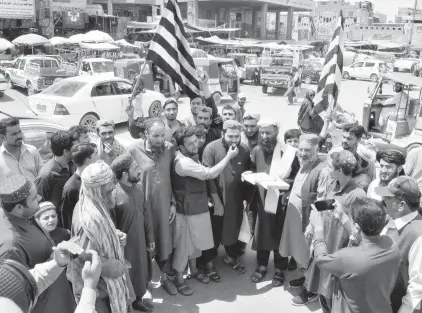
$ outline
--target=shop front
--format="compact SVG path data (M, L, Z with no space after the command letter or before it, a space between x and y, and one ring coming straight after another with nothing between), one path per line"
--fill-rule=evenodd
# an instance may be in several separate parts
M0 8L0 37L3 37L10 41L21 35L31 32L38 33L38 29L36 23L36 7L35 0L31 0L25 1L23 6L22 1L16 0L9 0L1 3Z

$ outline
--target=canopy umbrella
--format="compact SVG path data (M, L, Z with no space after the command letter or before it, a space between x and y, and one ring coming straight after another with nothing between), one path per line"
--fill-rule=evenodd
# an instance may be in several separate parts
M122 39L115 42L115 43L119 45L119 46L128 47L139 48L141 47L132 44L128 42L124 39Z
M68 38L69 43L74 44L78 44L84 40L85 34L77 34L72 36Z
M2 51L6 50L10 48L13 48L14 46L11 42L3 38L0 38L0 51Z
M68 44L70 43L69 39L62 37L54 37L50 39L50 43L54 46L59 45Z
M114 41L112 37L108 34L104 32L97 30L92 30L85 34L82 41L85 42L101 42L114 43Z
M15 45L27 45L31 46L42 45L49 43L49 40L46 38L37 34L27 34L20 36L13 40L12 43Z
M82 49L101 50L116 50L121 49L117 46L109 43L90 43L82 42L81 41L80 46Z

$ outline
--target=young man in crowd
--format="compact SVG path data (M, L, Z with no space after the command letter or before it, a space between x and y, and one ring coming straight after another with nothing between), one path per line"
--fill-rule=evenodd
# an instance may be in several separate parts
M198 151L199 161L202 165L202 155L204 150L207 143L207 137L208 131L204 125L197 125L196 128L195 134L197 139L198 145Z
M222 114L223 122L230 120L237 120L236 111L231 105L225 105L222 110Z
M405 157L403 153L399 151L395 150L387 150L383 151L378 151L376 157L377 161L380 166L380 170L379 177L371 182L368 188L367 194L369 198L376 199L374 200L382 201L382 197L375 192L375 188L379 186L387 186L392 180L400 175L404 175L403 167L405 163Z
M39 174L40 170L43 165L43 161L36 147L23 143L23 134L20 126L19 119L12 117L0 120L0 136L2 143L0 150L0 180L4 180L8 176L16 174L21 174L33 182Z
M99 158L107 164L110 165L115 158L125 152L125 150L121 144L116 140L115 135L115 126L114 121L98 120L96 127L96 131L99 138L95 143L97 146L97 150Z
M73 134L75 142L74 143L74 144L81 143L86 143L90 142L90 138L88 134L89 131L88 130L85 126L76 125L69 128L69 132L70 132Z
M98 157L97 148L95 144L89 143L81 143L72 147L71 152L71 159L76 168L75 172L64 185L59 209L58 210L60 218L59 221L59 226L71 230L73 211L79 199L79 195L81 184L81 175L84 169L89 165L97 161Z
M204 165L212 168L226 157L227 152L230 147L237 147L239 151L236 157L231 160L230 165L226 167L216 179L207 181L208 185L208 191L214 203L212 222L214 241L214 249L203 251L203 259L206 259L205 263L209 263L217 254L217 249L221 244L225 247L226 255L223 262L235 271L241 274L245 273L245 269L237 260L239 253L238 237L243 217L243 201L248 200L247 183L242 181L241 174L251 168L250 153L245 145L240 143L240 133L242 128L241 124L233 120L224 121L223 130L223 138L219 140L214 141L207 145L203 154L203 161ZM212 269L208 268L206 272Z
M285 277L284 272L288 267L288 257L282 257L279 252L280 241L285 221L286 214L285 207L283 207L282 198L274 199L276 203L272 203L269 199L270 194L261 186L259 186L259 199L257 205L257 217L252 248L256 250L258 267L251 277L251 281L255 283L260 283L266 274L271 251L274 254L275 272L272 282L273 287L279 287L283 285ZM252 152L252 170L258 173L265 173L282 178L293 180L299 169L299 164L293 151L290 161L290 165L283 174L282 159L284 155L283 147L278 141L279 129L278 124L274 121L259 121L259 130L261 137L259 144Z
M173 133L178 129L184 125L178 120L177 121L178 111L178 105L177 101L173 98L167 100L166 101L163 106L165 121L166 131L165 140L171 142Z
M161 118L152 118L144 121L145 129L145 139L141 139L128 148L128 152L135 160L140 167L141 173L140 184L144 187L143 191L147 200L147 209L150 210L152 217L156 252L154 257L161 271L161 285L170 295L174 295L178 292L175 286L168 278L167 273L170 272L171 259L171 255L173 247L173 223L176 212L175 201L172 194L172 190L170 173L172 164L175 156L175 149L172 144L164 140L165 134L165 125Z
M390 237L380 235L384 227L386 215L384 207L378 202L372 199L365 198L355 200L351 206L350 216L353 222L353 237L361 239L358 247L347 247L329 254L325 236L327 225L319 212L314 209L311 215L310 223L314 230L314 261L320 270L333 275L336 287L333 292L331 312L356 312L375 313L382 312L389 313L393 312L390 302L390 295L395 284L400 262L400 250ZM344 225L351 220L340 205L336 210L338 214L335 219Z
M205 181L215 179L238 153L238 148L230 148L224 158L217 164L210 168L205 167L199 163L198 156L198 147L197 138L195 134L196 129L191 127L182 127L174 133L174 139L179 150L177 151L175 160L172 167L172 187L176 202L176 215L175 224L176 228L174 241L175 243L175 249L173 257L173 268L177 271L175 283L179 292L184 295L190 295L194 292L186 283L183 277L184 270L189 262L190 273L190 277L195 279L204 284L208 284L211 280L208 276L198 271L196 264L196 258L200 256L202 250L206 250L211 249L214 245L212 228L208 205L208 198L207 189Z
M249 149L249 150L251 154L253 150L259 143L260 136L259 134L258 127L258 123L260 119L260 114L258 113L254 113L246 112L243 116L243 120L242 124L243 126L243 130L241 134L241 142L246 145Z
M237 102L233 107L235 109L236 113L236 120L240 123L242 123L245 112L246 96L244 93L240 92L238 95Z
M68 131L59 131L51 136L51 149L53 153L53 158L44 164L35 182L37 187L38 193L44 200L53 203L56 208L61 206L62 195L64 186L72 175L71 151L74 141L72 134ZM59 220L61 220L61 216L59 216Z
M420 208L421 192L416 181L408 176L399 176L391 181L387 186L380 186L375 189L375 192L382 197L385 204L387 213L392 218L380 234L390 236L397 244L401 254L399 272L397 278L391 297L391 301L394 313L420 312L421 308L422 293L420 292L422 284L422 217L419 213Z
M357 161L352 152L344 150L337 153L332 153L332 167L329 174L331 179L328 181L325 192L319 200L330 200L335 199L336 205L341 206L347 213L351 210L353 202L357 199L362 199L366 198L366 193L357 183L353 178L353 174L358 165ZM321 306L324 313L332 312L333 282L333 278L332 274L320 269L315 263L315 257L310 263L305 274L305 286L306 290L292 300L294 305L303 305L312 300L312 294L310 297L308 293L318 294ZM322 213L322 217L325 225L324 232L324 239L326 243L328 253L332 254L348 245L349 236L341 222L334 218L334 213L331 209ZM308 233L314 233L315 231L311 225L307 228Z
M129 275L136 295L136 300L132 303L132 307L143 312L151 312L154 308L152 304L143 300L151 275L151 260L149 259L148 252L152 253L155 247L151 214L147 208L145 202L145 195L137 184L141 178L141 172L140 167L131 155L125 153L118 157L113 161L111 166L119 183L117 184L116 205L114 209L111 213L117 229L127 234L127 242L124 249L124 256L130 263Z
M207 107L202 108L198 109L196 117L196 126L203 125L207 131L206 139L204 147L209 143L213 141L221 138L221 131L219 128L215 128L211 126L212 120L211 122L212 113L211 109Z

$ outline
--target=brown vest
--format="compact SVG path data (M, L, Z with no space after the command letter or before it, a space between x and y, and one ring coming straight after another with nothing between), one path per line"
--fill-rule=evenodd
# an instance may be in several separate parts
M175 169L176 165L179 160L176 159L173 163L171 170L171 182L174 196L176 200L176 209L177 213L185 215L195 215L204 213L208 212L208 197L207 193L206 182L193 177L185 176L181 176L176 173Z

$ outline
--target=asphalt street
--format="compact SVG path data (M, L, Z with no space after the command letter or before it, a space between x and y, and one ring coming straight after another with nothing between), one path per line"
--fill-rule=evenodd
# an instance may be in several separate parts
M246 274L241 275L236 273L224 264L221 257L217 260L217 269L222 277L222 282L215 284L203 285L195 281L189 281L189 285L193 288L195 294L187 298L181 295L171 296L167 295L158 285L159 280L157 266L155 269L153 294L156 313L256 313L260 312L273 313L292 313L321 312L318 302L302 307L295 307L290 303L297 290L290 290L287 286L290 279L297 278L301 275L297 271L286 273L286 282L284 287L272 288L271 281L274 274L273 263L269 264L269 270L263 282L254 285L250 280L250 276L256 268L255 253L249 249L240 260L247 268ZM281 126L280 133L291 128L296 128L297 113L305 93L310 88L316 89L316 85L302 85L303 89L298 102L293 105L288 105L286 99L281 92L277 92L264 95L261 91L261 87L245 84L240 87L247 97L246 110L260 113L262 118L273 118L278 120ZM338 103L346 110L356 115L357 120L361 121L363 105L367 95L367 88L373 83L360 81L344 81L341 90ZM4 97L0 99L0 110L13 115L27 113L26 98L22 90L7 90ZM184 98L179 101L179 119L190 113L188 99ZM132 141L127 131L126 125L118 125L118 138L123 143ZM220 109L227 103L233 103L228 98L220 104Z

